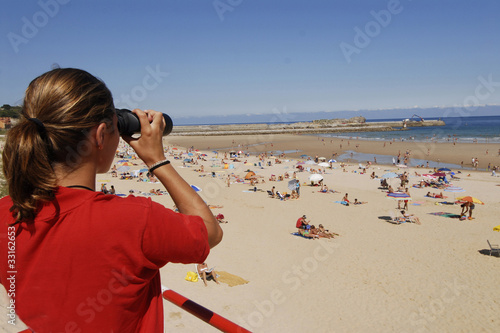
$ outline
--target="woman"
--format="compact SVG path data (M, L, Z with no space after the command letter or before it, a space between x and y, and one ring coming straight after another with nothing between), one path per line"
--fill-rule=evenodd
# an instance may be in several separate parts
M222 240L222 231L207 205L164 158L161 134L165 125L161 112L134 110L141 124L141 138L123 137L166 188L181 213L176 213L148 199L131 196L124 198L95 192L96 174L108 172L114 157L120 137L112 96L106 85L87 72L76 69L55 69L40 76L31 82L26 91L20 122L8 132L3 157L3 170L9 186L9 196L0 200L0 234L9 233L15 243L15 262L8 261L7 238L0 238L0 280L8 291L11 271L15 271L15 309L20 319L35 332L73 331L84 332L163 332L163 310L159 269L168 262L187 263L202 263L211 249Z

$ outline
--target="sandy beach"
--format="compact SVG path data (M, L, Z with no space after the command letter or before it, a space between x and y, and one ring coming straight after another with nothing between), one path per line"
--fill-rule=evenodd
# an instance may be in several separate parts
M488 164L500 166L499 144L489 143L462 143L456 144L448 143L398 141L394 142L386 141L372 141L353 138L345 139L322 137L311 135L294 135L280 134L278 135L246 135L213 137L205 136L168 136L168 143L189 147L195 147L201 150L243 150L252 154L268 151L284 151L289 158L297 158L301 155L317 156L323 156L329 159L335 153L340 155L345 151L351 151L370 154L397 156L400 151L402 155L407 150L411 151L411 158L459 165L463 162L464 167L472 168L471 159L476 157L479 161L478 169L486 169Z
M199 193L208 204L212 205L214 214L222 213L229 223L222 224L224 239L209 255L206 263L216 271L229 273L245 279L249 283L232 286L224 282L219 285L210 280L207 287L201 282L185 281L186 273L194 270L194 265L167 264L161 271L162 284L253 332L496 332L500 330L500 291L498 284L500 273L500 257L490 255L487 240L500 244L500 233L493 231L493 227L500 224L500 177L491 176L491 172L468 170L459 174L450 184L464 188L464 193L443 192L445 200L425 197L428 191L440 193L439 189L411 187L424 178L420 175L432 170L417 168L400 169L391 165L372 164L364 174L357 163L348 163L344 171L338 162L324 171L324 183L337 193L320 193L318 187L310 185L308 170L295 173L301 185L299 199L283 201L269 196L267 192L274 186L280 193L289 192L288 181L269 181L271 175L293 175L301 154L330 157L345 150L385 155L397 155L411 149L411 157L458 164L470 165L471 157L477 157L483 169L487 164L500 165L497 144L424 144L404 142L385 143L356 140L324 139L303 135L275 135L269 136L195 137L169 136L165 138L166 154L184 178L201 189ZM397 202L387 198L378 178L370 179L373 171L377 177L392 171L409 173L409 213L419 217L421 223L393 223L393 217L398 216ZM136 195L145 195L169 208L174 204L168 195L149 195L151 189L162 189L162 184L119 179L107 174L98 176L96 187L114 185L118 193L126 195L133 189ZM165 300L165 327L168 332L214 332L218 330ZM313 225L323 224L327 229L341 235L335 238L315 240L294 236L296 220L304 214ZM461 221L452 214L460 214L460 206L443 204L463 195L470 195L483 201L484 205L476 205L472 220ZM221 163L224 153L216 155L212 150L240 150L251 155L238 157L239 163L228 159ZM259 161L258 152L291 151L277 163L274 157ZM260 182L252 186L244 179L248 169L255 172ZM346 192L352 202L356 198L366 204L345 206L339 203ZM5 318L0 325L7 332L19 332L23 325L10 326ZM145 166L138 160L131 160L131 170L139 170ZM4 292L0 298L3 311L7 312L7 298ZM388 179L390 185L398 187L399 179ZM184 158L194 158L197 164L183 163ZM186 147L193 147L190 157ZM311 164L312 169L324 169Z

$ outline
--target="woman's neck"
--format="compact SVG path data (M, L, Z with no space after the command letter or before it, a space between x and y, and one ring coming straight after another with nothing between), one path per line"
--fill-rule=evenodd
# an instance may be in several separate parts
M68 172L65 166L54 167L55 172L57 180L57 185L62 186L73 186L77 185L86 187L95 190L96 176L95 169L91 163L85 163L80 165L77 169L72 170Z

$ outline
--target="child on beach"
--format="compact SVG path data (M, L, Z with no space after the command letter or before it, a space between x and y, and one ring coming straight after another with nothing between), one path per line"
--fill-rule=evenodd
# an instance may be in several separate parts
M164 332L163 303L161 291L160 268L169 262L182 263L203 263L209 251L222 240L222 231L214 216L203 200L177 172L164 155L162 136L166 125L162 112L133 110L140 123L141 137L133 138L121 133L111 93L102 81L82 70L66 68L52 70L36 78L27 88L19 122L8 131L3 154L3 171L8 184L9 196L0 199L0 234L12 236L0 238L0 248L8 249L8 241L16 243L15 309L18 316L34 332ZM96 175L109 171L121 136L131 146L153 175L163 184L180 213L175 212L148 198L106 195L96 190ZM13 271L5 255L0 258L0 281L8 289L8 271Z

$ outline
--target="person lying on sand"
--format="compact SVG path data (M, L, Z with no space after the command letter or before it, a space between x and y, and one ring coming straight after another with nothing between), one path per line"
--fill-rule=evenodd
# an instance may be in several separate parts
M442 193L441 191L439 194L435 193L428 192L426 195L427 197L440 198L446 198Z
M325 229L323 225L321 224L319 224L318 228L317 228L319 232L320 232L325 235L329 237L327 238L335 238L335 236L339 236L339 234L335 233L329 232L329 230Z
M368 202L362 202L357 200L357 199L356 197L353 203L355 205L365 204Z
M323 232L320 231L318 227L317 229L314 225L311 225L311 229L309 230L310 234L319 236L317 237L320 238L332 238L332 236L328 235Z

